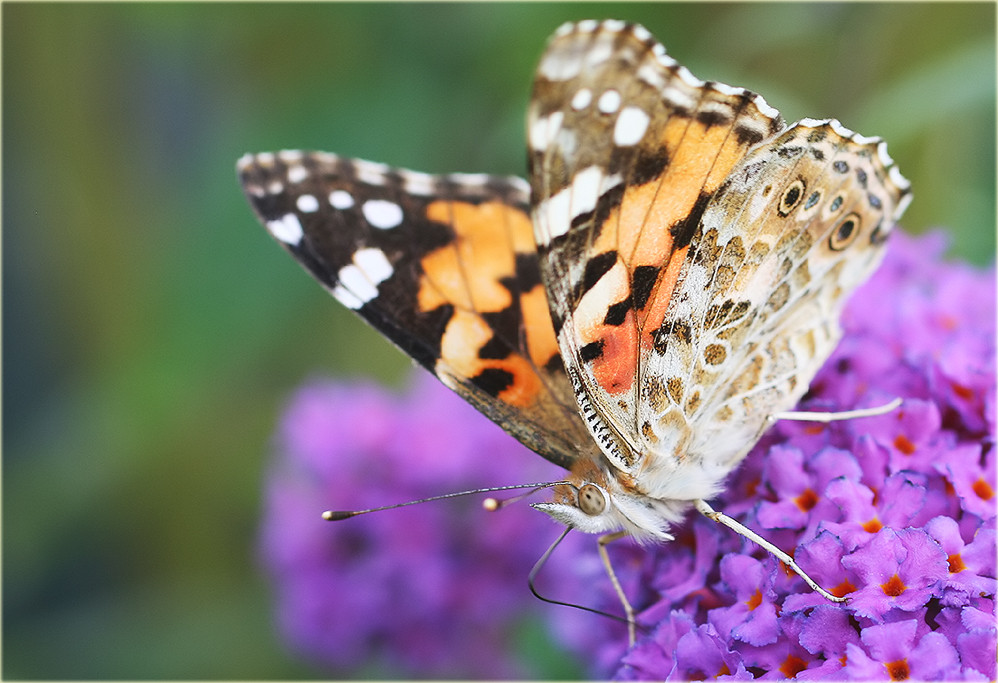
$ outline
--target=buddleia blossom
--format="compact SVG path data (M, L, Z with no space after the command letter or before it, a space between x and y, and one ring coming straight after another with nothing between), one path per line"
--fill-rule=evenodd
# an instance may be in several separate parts
M635 600L642 629L636 645L617 663L607 661L620 652L623 630L612 622L586 630L573 627L573 615L553 614L558 632L600 667L593 674L623 679L768 678L889 680L920 679L995 679L995 272L943 261L944 240L936 235L918 239L895 235L882 269L852 298L843 317L844 340L816 378L801 407L808 410L841 410L882 404L899 395L905 401L900 409L887 415L833 423L781 422L757 445L715 505L790 552L814 580L849 602L841 605L825 600L768 554L728 530L698 516L677 531L678 541L650 549L610 548L623 584ZM601 589L598 604L612 611L616 597ZM577 581L591 585L600 579L596 570Z
M324 672L357 677L503 678L537 675L513 655L517 629L540 608L525 586L528 569L556 534L554 526L526 506L511 506L497 513L484 512L479 498L433 502L331 523L319 517L326 508L359 509L479 486L551 480L561 471L525 449L428 375L422 372L408 391L399 394L370 383L312 380L300 389L287 406L275 445L276 457L268 475L260 558L273 579L278 629L292 651Z

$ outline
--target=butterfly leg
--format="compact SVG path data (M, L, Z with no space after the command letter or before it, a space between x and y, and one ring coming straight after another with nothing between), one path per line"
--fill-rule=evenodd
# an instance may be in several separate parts
M633 609L618 579L610 561L606 548L607 544L629 535L626 531L622 530L602 535L598 538L598 550L602 561L616 593L624 609L628 625L629 646L633 646L635 642L635 621Z
M715 511L707 502L697 499L694 503L697 510L702 514L712 520L728 527L744 537L752 541L773 555L805 580L810 587L827 599L834 602L845 602L847 598L835 596L819 586L814 580L809 577L789 555L777 547L737 521L721 512Z
M900 397L884 405L870 408L838 412L819 412L795 411L775 413L767 418L772 422L781 420L811 421L825 423L836 421L875 416L886 414L898 408L903 402Z

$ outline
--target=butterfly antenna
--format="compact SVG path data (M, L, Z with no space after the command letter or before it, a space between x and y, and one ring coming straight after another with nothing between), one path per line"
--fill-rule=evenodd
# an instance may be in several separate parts
M564 481L536 483L481 488L444 494L401 503L360 510L327 510L321 514L324 519L330 521L338 521L369 513L397 508L434 501L476 494L528 488L533 490L523 495L529 495L535 491L556 486L562 484L569 483ZM489 501L493 501L496 509L506 503L490 498L483 502L486 508L490 510Z
M547 487L548 486L536 487L524 493L520 494L504 499L500 499L493 497L486 498L482 502L483 508L489 511L495 511L524 499ZM569 482L558 482L555 484L567 483Z
M535 587L535 580L540 571L556 548L563 540L571 530L571 527L567 527L540 557L531 570L528 576L528 585L531 592L537 599L550 604L574 608L612 619L630 625L631 623L627 618L590 607L562 601L542 596ZM635 624L637 629L647 633L646 629L639 624Z

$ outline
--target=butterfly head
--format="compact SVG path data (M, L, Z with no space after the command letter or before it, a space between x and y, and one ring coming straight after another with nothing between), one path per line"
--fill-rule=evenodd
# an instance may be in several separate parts
M666 541L674 539L668 532L669 526L680 519L685 511L686 505L677 501L665 501L649 497L628 487L607 470L597 466L590 466L574 471L569 479L555 488L553 501L545 503L534 503L533 507L546 513L556 520L569 527L586 533L603 534L623 529L639 541Z

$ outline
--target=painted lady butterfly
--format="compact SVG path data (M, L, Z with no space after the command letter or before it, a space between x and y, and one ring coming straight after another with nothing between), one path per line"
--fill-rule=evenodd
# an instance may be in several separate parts
M845 300L877 267L886 239L910 199L909 187L879 139L860 136L836 122L805 119L789 127L759 95L718 83L701 81L672 59L644 27L617 21L586 21L562 26L552 38L537 70L528 118L529 184L518 178L458 174L434 176L321 153L287 152L247 155L237 165L246 196L271 234L333 294L500 426L533 450L570 471L569 481L556 487L553 502L534 505L571 528L593 533L623 532L643 541L669 540L668 530L691 506L766 544L706 504L768 427L799 400L841 336L839 319Z

